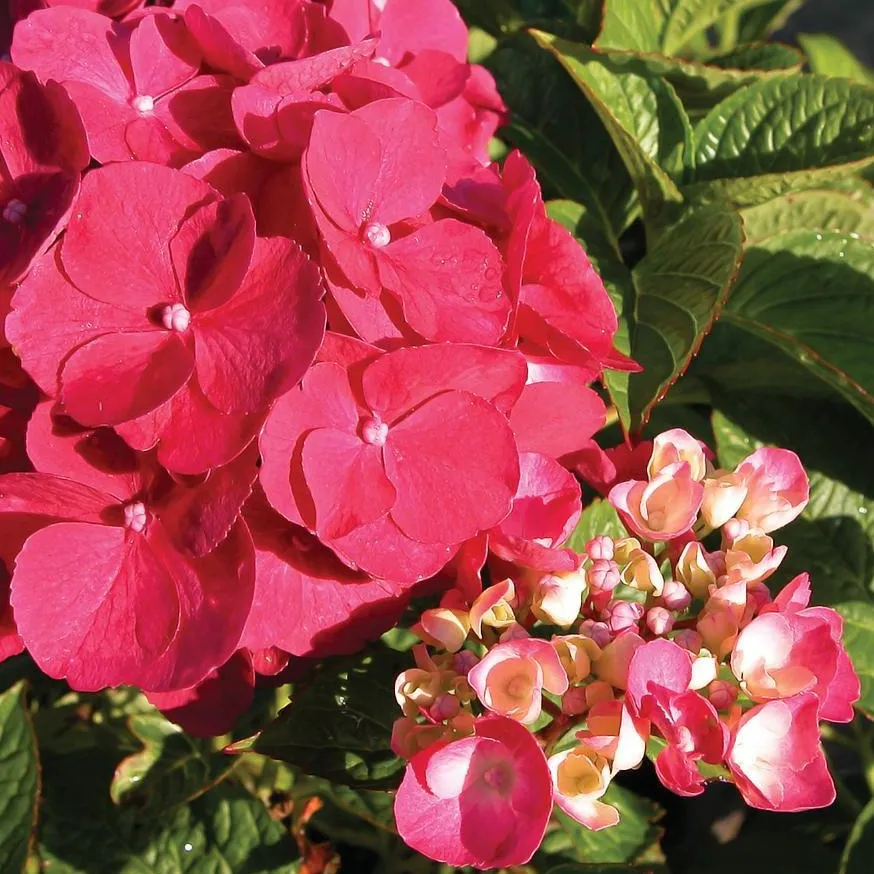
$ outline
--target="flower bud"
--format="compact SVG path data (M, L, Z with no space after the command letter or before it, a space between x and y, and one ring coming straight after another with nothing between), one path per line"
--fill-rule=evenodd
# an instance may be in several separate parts
M482 638L482 625L498 628L507 627L515 622L515 614L511 603L515 598L515 588L511 579L505 579L483 591L476 599L471 607L469 616L471 628L478 637Z
M699 653L703 645L703 641L701 635L696 631L692 629L682 629L675 634L672 639L676 644L696 655Z
M622 582L630 587L646 593L652 593L658 596L663 592L664 580L658 565L654 558L642 549L632 551L628 558L628 562L622 569L620 577Z
M708 597L710 586L716 586L716 576L708 560L707 554L700 542L692 541L684 547L676 564L675 573L677 578L695 597L704 598Z
M661 602L671 611L682 612L688 608L692 600L691 594L683 584L675 580L667 580L664 584L664 588L660 597Z
M706 457L701 443L683 429L672 429L656 436L653 442L653 448L647 471L650 481L667 467L684 462L688 464L692 479L698 482L704 479L707 467Z
M599 535L588 542L585 548L586 554L588 558L594 561L604 560L609 561L614 558L614 544L613 539L604 535Z
M438 646L452 653L457 652L463 646L470 629L470 620L466 611L441 607L423 611L418 623L412 629L422 640L433 646Z
M402 718L395 721L392 730L390 745L393 752L401 758L411 759L418 753L434 744L451 736L451 731L448 727L443 725L421 724L410 718Z
M614 561L606 559L596 559L586 571L586 579L590 588L597 592L611 592L620 582L620 574L618 565Z
M462 650L454 655L451 662L451 669L457 674L464 676L479 662L479 658L474 653L469 650Z
M622 690L626 688L630 662L635 650L644 644L643 639L637 634L632 631L621 635L604 647L600 656L594 663L593 668L595 676L616 688Z
M454 695L446 693L441 693L436 699L429 709L429 716L439 723L457 716L460 711L460 702Z
M724 680L716 679L710 685L707 690L708 696L714 707L718 710L726 710L733 706L738 697L738 689L736 685Z
M703 486L693 478L689 463L683 462L663 467L649 482L629 481L615 485L607 497L631 531L651 541L671 540L690 530L696 521L703 498Z
M429 708L434 702L441 689L445 677L438 673L425 671L418 668L411 668L398 675L395 684L395 698L406 716L413 716L419 713L420 709Z
M765 447L756 451L741 462L736 471L739 478L747 488L747 495L736 515L768 533L789 523L801 513L809 501L809 480L797 455L789 450L777 448Z
M535 588L531 606L533 614L542 621L554 624L564 628L570 627L578 617L586 587L585 576L580 572L563 575L549 575L541 579Z
M592 662L600 656L600 647L591 639L582 635L554 636L551 642L557 653L569 680L572 684L581 682L587 679L591 673Z
M578 716L585 712L589 706L586 697L587 687L579 686L573 686L562 696L561 703L561 707L562 713L572 716Z
M601 622L591 619L587 619L580 624L579 629L581 634L591 639L601 648L605 647L612 639L612 635L609 627L605 622Z
M693 662L692 667L692 676L689 688L693 690L698 690L706 687L716 679L718 669L717 660L707 650L703 650Z
M612 601L608 606L608 625L612 633L617 635L627 631L637 631L644 614L644 607L636 602L624 601Z
M649 609L646 616L646 624L648 629L656 636L663 636L668 634L672 629L674 622L674 617L666 608L656 606Z

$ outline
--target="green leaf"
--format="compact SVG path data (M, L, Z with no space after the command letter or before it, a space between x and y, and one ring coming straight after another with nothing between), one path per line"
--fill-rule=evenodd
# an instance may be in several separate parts
M405 763L391 752L390 741L393 724L400 714L393 695L394 681L398 673L411 665L405 654L386 648L375 647L354 657L328 660L303 684L293 693L291 702L257 737L252 747L254 751L294 764L304 773L358 788L393 788L397 783Z
M645 855L648 861L659 861L660 855L657 846L662 830L654 824L662 815L662 811L656 804L633 793L613 782L602 800L606 803L615 805L619 809L621 818L617 826L597 832L587 829L557 809L535 861L541 858L556 863L562 859L593 864L634 862Z
M660 30L661 18L652 0L605 0L602 29L594 45L600 49L613 49L655 52L660 50Z
M714 107L693 129L693 147L689 152L684 193L694 199L727 198L742 206L753 205L793 189L806 188L831 179L846 176L874 162L874 89L857 83L815 75L769 78L743 88Z
M723 317L728 322L776 346L834 389L874 423L874 360L870 353L874 335L874 321L870 316L874 302L874 242L859 237L857 232L786 230L755 242L747 250L743 266ZM793 217L784 210L772 220L778 225ZM761 228L764 219L760 214L756 228ZM782 207L778 203L774 208L778 213Z
M699 60L709 67L716 67L720 69L759 72L800 70L805 58L797 48L781 43L780 42L742 44L724 52L710 53Z
M25 865L36 825L40 782L39 765L35 736L25 700L25 683L19 683L0 695L0 870L9 874L20 874Z
M634 308L630 315L631 355L644 366L643 372L634 374L608 374L606 382L626 429L636 430L646 422L655 403L663 397L689 365L724 304L742 257L743 235L740 218L736 211L723 203L688 212L683 220L668 231L632 272L636 292Z
M689 120L674 90L667 81L650 73L640 59L628 54L601 54L580 43L575 43L541 31L531 31L533 39L557 58L589 100L609 133L638 192L648 225L666 224L669 207L680 203L682 198L671 176L680 172L690 143L691 131Z
M636 193L619 154L591 105L581 97L579 89L554 57L541 49L527 33L517 33L503 40L487 61L487 66L495 77L501 94L511 110L511 124L500 132L502 136L525 153L535 166L546 197L558 196L583 204L613 247L618 249L618 238L635 216L637 209Z
M565 545L567 547L583 555L587 543L597 536L604 535L616 539L627 537L628 533L612 505L605 499L595 498L583 511L576 527Z
M857 819L852 829L845 848L841 863L840 874L868 874L871 867L871 861L874 856L874 799L867 804Z
M766 0L658 0L666 13L660 40L662 50L669 55L675 54L695 37L728 13L736 13L747 7L760 5Z
M862 695L856 706L870 718L874 719L874 603L861 601L841 604L837 608L844 621L843 640L861 681ZM867 841L870 851L870 843L874 835L869 835Z
M766 39L770 34L784 26L791 15L804 4L805 0L770 0L772 1L747 10L741 14L737 32L737 41L741 43L750 43Z
M135 804L145 812L161 812L200 796L225 778L237 764L237 760L211 749L209 742L193 738L157 713L136 714L129 719L129 729L136 739L142 742L144 748L123 760L116 769L110 789L111 799L119 804Z
M799 34L798 39L807 56L810 67L813 72L836 77L842 77L869 84L874 83L874 73L863 65L850 51L846 46L837 39L827 34Z
M114 807L107 794L113 766L105 751L96 749L85 755L51 757L46 760L46 795L40 852L47 869L56 874L221 874L244 871L248 874L294 874L296 849L281 824L271 819L264 805L239 786L226 782L196 800L158 816L146 814L132 807Z
M743 211L744 227L748 245L758 244L784 233L802 229L816 233L835 232L847 235L853 234L869 240L874 240L874 194L868 186L860 182L855 190L815 189L784 196Z

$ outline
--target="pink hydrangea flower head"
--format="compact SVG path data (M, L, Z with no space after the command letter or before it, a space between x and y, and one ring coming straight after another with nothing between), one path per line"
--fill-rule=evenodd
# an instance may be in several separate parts
M656 477L664 468L684 462L688 464L691 478L698 483L703 480L707 471L707 461L702 443L682 429L673 429L660 434L654 439L652 451L647 469L647 473L650 480Z
M693 478L689 462L679 462L662 468L649 482L629 481L614 486L607 497L632 532L649 540L670 540L683 534L691 529L697 517L703 498L703 486Z
M600 754L583 744L552 756L548 761L553 783L554 800L561 810L591 830L598 831L618 824L620 816L616 808L599 800L607 790L611 777L609 762Z
M736 471L747 490L746 498L737 513L738 517L768 533L786 525L800 515L809 501L809 480L797 455L785 449L767 447L757 450L740 463Z
M806 691L786 699L769 701L746 712L733 729L726 762L745 801L752 806L760 809L790 812L826 807L836 799L835 790L821 745L818 723L819 701L815 694Z
M541 711L543 689L559 696L568 689L568 678L556 650L549 642L533 638L529 638L501 643L491 649L468 674L468 680L483 705L493 712L528 725L537 719Z
M408 845L430 858L455 866L470 865L481 869L507 867L526 863L540 845L552 810L552 781L545 757L533 735L513 720L494 716L476 720L474 736L429 747L412 758L395 799L395 815L398 831Z

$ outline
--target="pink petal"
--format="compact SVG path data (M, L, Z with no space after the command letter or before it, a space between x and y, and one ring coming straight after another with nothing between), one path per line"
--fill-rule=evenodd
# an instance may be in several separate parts
M376 521L391 508L395 500L395 489L386 477L379 447L366 444L357 435L335 429L317 429L305 436L302 449L302 460L304 475L315 505L317 530L321 539L326 540L342 537L360 526Z
M75 213L69 224L63 247L63 265L72 282L92 298L141 311L150 306L181 301L170 257L170 242L186 214L195 204L215 198L215 193L207 184L178 171L151 163L110 164L86 175ZM125 282L117 281L123 274Z
M9 600L9 588L10 578L4 564L0 562L0 664L6 659L18 654L24 650L24 643L17 631Z
M380 24L382 32L378 52L394 64L401 63L407 55L418 55L422 50L433 49L448 53L460 62L467 62L467 29L457 9L450 0L408 0L401 2L394 1L386 5Z
M63 6L35 11L16 26L11 54L18 67L34 70L42 81L52 79L61 83L72 81L87 82L107 94L119 99L125 99L132 94L131 86L124 73L121 60L125 55L125 39L123 27L94 12Z
M298 656L326 656L352 653L390 627L407 605L406 587L377 579L349 569L304 529L294 528L267 506L263 498L256 497L247 505L246 516L254 538L256 551L256 582L252 608L241 641L242 645L258 650L276 647Z
M158 447L158 460L167 469L180 474L200 474L226 464L236 458L252 441L258 433L263 422L263 415L225 414L214 408L204 396L195 379L191 380L165 404L145 416L116 426L116 430L133 447L142 450Z
M352 45L345 45L305 58L272 64L255 74L251 83L260 86L279 95L287 95L297 92L314 91L327 85L337 76L361 60L371 58L376 47L376 40L368 39Z
M263 63L251 52L238 43L230 34L225 26L213 16L208 14L197 5L190 5L183 10L185 23L199 47L206 65L212 68L226 72L246 82L256 72L263 67Z
M194 364L190 351L182 341L168 332L154 330L147 333L106 334L79 347L66 361L62 369L60 400L67 412L80 423L87 425L111 425L137 418L155 409L169 399L189 380Z
M147 692L146 697L165 717L183 728L185 732L196 737L208 737L226 734L232 730L237 720L252 704L254 697L255 675L251 656L244 651L238 651L222 666L212 671L195 686L185 690L166 692Z
M168 92L178 88L197 74L200 64L200 53L181 19L155 15L142 18L130 37L130 60L136 94L150 97L154 100Z
M671 641L662 639L650 642L636 649L631 659L628 672L627 691L627 699L632 715L639 715L645 698L650 694L652 687L661 688L679 693L687 691L692 675L692 661L690 653Z
M27 428L27 452L34 465L40 472L74 480L122 501L131 499L143 486L145 465L114 431L108 428L94 430L84 429L68 418L58 414L51 400L37 404Z
M447 392L426 402L389 431L385 449L385 470L398 493L391 516L406 535L423 543L458 543L499 523L509 512L519 480L518 453L505 419L490 404L467 392ZM452 505L456 510L450 515L441 512L440 508Z
M574 528L581 512L580 489L574 477L557 462L548 456L527 452L520 452L521 477L510 515L501 522L499 530L503 535L528 540L547 540L553 547L566 540Z
M154 115L181 149L198 154L214 149L227 148L239 148L242 144L234 123L231 100L238 81L229 76L198 75L156 104ZM185 163L174 156L172 167Z
M193 310L202 311L212 309L226 302L240 286L251 262L255 243L255 220L249 199L242 194L227 199L210 202L202 206L183 222L170 243L171 259L181 286L185 303Z
M184 561L171 547L157 522L152 525L148 537L127 534L124 529L77 523L59 523L32 534L19 555L12 583L12 601L22 634L34 659L49 676L66 678L73 687L89 692L109 685L132 684L157 690L190 686L227 659L235 647L251 600L253 570L244 554L237 557L240 537L198 564Z
M432 577L446 565L457 549L457 544L449 545L420 543L407 537L392 520L390 516L386 515L371 523L360 526L343 537L332 539L327 545L350 567L364 571L372 576L402 583L411 583Z
M61 264L60 248L56 247L36 263L13 297L13 309L6 321L6 332L9 340L22 360L24 368L46 394L53 396L58 393L60 365L71 351L103 334L118 331L141 331L148 325L141 306L136 311L101 302L79 292L67 279Z
M306 432L318 428L335 428L342 431L354 432L358 424L359 414L357 402L351 391L345 370L337 364L323 363L311 368L300 385L279 398L268 417L259 441L263 460L260 475L261 484L272 506L293 523L304 526L303 513L313 522L311 500L304 487L304 495L293 493L290 482L292 465L299 465L300 439Z
M187 556L198 558L208 554L227 538L240 516L243 505L249 497L257 477L258 446L254 442L228 465L211 470L202 483L186 489L179 488L170 505L162 510L161 520L179 551Z
M418 406L427 399L444 391L460 391L473 394L488 401L506 415L521 394L525 380L525 358L513 351L463 344L440 344L398 350L380 357L364 371L363 389L368 405L389 423Z
M237 293L225 304L209 313L200 314L195 321L196 339L195 344L198 378L205 395L219 410L249 413L265 408L269 402L298 382L312 362L324 335L326 317L321 298L324 292L318 268L293 241L277 237L257 239L250 269Z
M399 299L409 326L428 340L494 344L501 338L509 320L510 304L502 285L503 263L499 252L483 231L453 219L445 219L421 228L408 236L395 241L379 253L379 270L383 285Z
M604 425L606 410L604 403L593 390L573 383L567 384L542 382L527 385L512 412L510 420L520 451L537 452L557 458L580 450L597 431Z

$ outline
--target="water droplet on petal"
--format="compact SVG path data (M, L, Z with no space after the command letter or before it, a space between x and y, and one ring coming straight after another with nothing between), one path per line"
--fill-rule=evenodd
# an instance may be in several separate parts
M386 58L381 56L377 56L373 58L373 63L381 65L381 66L390 67L391 65L390 61Z
M498 270L490 267L484 271L484 276L486 280L491 281L495 280L498 276Z
M191 852L193 849L193 845L190 843L186 843L183 845L183 849L187 854L187 852Z

